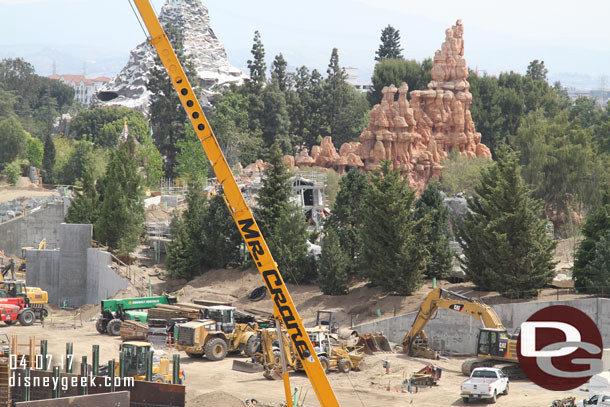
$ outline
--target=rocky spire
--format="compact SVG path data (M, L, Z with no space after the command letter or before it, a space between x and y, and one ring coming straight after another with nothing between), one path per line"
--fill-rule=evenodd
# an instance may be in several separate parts
M163 27L169 22L182 32L184 49L187 55L192 55L203 96L201 102L207 105L207 98L214 94L213 86L225 87L232 83L241 84L246 77L239 69L232 66L229 62L223 45L217 38L210 25L210 20L208 10L199 0L167 0L161 11L159 19ZM154 48L144 41L131 51L128 62L118 75L98 92L98 97L94 98L93 105L118 105L147 110L149 105L149 93L146 88L146 83L156 55Z

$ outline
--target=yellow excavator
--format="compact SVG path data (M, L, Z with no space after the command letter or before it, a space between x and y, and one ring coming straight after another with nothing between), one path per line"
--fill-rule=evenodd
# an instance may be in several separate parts
M26 251L35 249L40 250L46 250L47 246L47 242L45 237L39 243L37 247L38 248L32 247L22 247L21 250L21 263L18 269L19 272L25 273L26 271Z
M274 303L274 316L282 321L298 357L311 383L318 400L322 407L338 407L339 403L325 373L281 275L250 209L245 200L228 164L191 85L161 25L149 0L132 0L150 36L149 43L154 46L161 61L165 68L186 113L190 120L208 158L219 183L222 187L223 197L252 257ZM287 375L285 375L284 387L287 407L293 406L291 390Z
M411 356L438 359L438 352L429 349L428 338L423 329L439 308L443 308L478 319L484 325L480 328L477 346L477 359L466 360L462 365L462 373L468 376L475 367L489 367L502 364L501 369L510 378L523 378L523 373L519 366L517 355L517 336L509 334L493 308L483 303L454 292L440 288L436 288L429 293L422 304L409 332L405 336L402 342L404 353Z

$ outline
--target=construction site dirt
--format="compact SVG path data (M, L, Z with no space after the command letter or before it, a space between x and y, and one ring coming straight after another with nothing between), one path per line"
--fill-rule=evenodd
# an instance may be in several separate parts
M421 406L439 406L464 405L459 395L461 382L465 379L460 370L464 358L452 358L433 361L443 370L438 386L414 388L410 394L403 380L432 361L425 359L407 357L400 353L377 353L366 358L359 371L353 371L347 374L332 372L328 374L332 386L342 406L381 406L411 404ZM279 406L286 398L281 381L266 380L261 373L242 373L231 369L234 358L247 359L242 356L229 356L222 361L212 362L202 359L191 359L181 352L181 363L186 379L187 406L233 405L236 400L257 399L261 405ZM26 342L31 335L48 341L49 353L53 354L52 365L61 365L66 348L66 341L74 344L74 359L76 363L86 354L91 361L92 345L99 344L101 364L119 356L120 337L102 336L97 333L94 320L98 312L98 306L88 305L78 310L70 311L52 309L51 313L57 321L64 321L53 325L47 321L44 328L39 322L32 326L5 326L0 329L10 335L19 335L20 342ZM572 395L580 399L587 395L582 391L556 392L545 390L526 380L511 382L510 395L499 397L497 405L526 406L548 406L554 400ZM291 385L300 389L301 397L307 395L304 405L314 406L318 404L308 379L303 373L292 373ZM79 311L78 319L83 318L83 326L71 324L69 318ZM163 352L170 357L176 352L173 348L158 349L157 353ZM389 361L389 374L384 366L384 361ZM210 404L215 400L222 404Z

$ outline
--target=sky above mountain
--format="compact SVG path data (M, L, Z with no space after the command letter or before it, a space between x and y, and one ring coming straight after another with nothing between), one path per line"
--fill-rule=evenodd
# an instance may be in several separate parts
M341 66L358 68L360 82L367 82L372 73L381 30L389 24L400 30L404 57L419 60L432 56L444 39L444 31L461 18L464 24L465 58L470 68L493 75L510 70L523 73L532 59L544 60L549 70L549 78L571 86L600 87L610 64L610 25L605 22L610 12L610 2L586 0L577 2L516 0L504 2L486 0L421 2L397 0L311 0L307 2L224 0L206 0L212 28L226 48L229 61L246 72L254 30L260 31L269 64L275 55L281 52L292 68L304 65L325 72L332 48L338 47ZM0 57L22 57L34 64L39 75L52 74L54 60L56 73L82 73L85 69L88 76L115 76L127 60L129 51L146 38L127 0L0 0ZM152 0L154 6L159 12L164 0ZM610 87L610 77L605 86Z

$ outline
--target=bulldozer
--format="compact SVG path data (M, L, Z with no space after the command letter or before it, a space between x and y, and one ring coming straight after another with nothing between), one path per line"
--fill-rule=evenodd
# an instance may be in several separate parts
M283 374L282 353L284 354L286 371L298 371L303 370L302 364L292 344L289 339L286 331L282 330L282 338L278 338L277 329L269 328L260 331L261 339L260 347L254 356L255 363L263 366L263 376L269 379L281 379ZM333 370L337 370L344 373L348 373L352 370L358 370L363 358L362 354L354 351L349 352L344 345L337 342L333 339L328 329L317 328L305 328L325 373ZM240 366L239 370L246 371Z
M235 323L235 307L220 305L208 307L205 311L206 319L196 320L181 324L177 328L177 338L176 349L186 352L190 358L200 358L204 356L209 360L214 361L223 360L228 352L243 352L247 356L252 357L258 345L258 325L254 323Z
M119 377L121 369L121 360L124 364L124 377L132 377L136 380L146 381L146 376L147 362L149 354L153 352L150 342L134 341L121 343L120 348L121 357L115 364L115 375ZM152 371L152 381L160 383L172 383L172 371L170 368L170 360L167 358L160 358L156 361L153 356ZM101 374L108 375L108 365L100 366ZM184 384L184 372L180 368L179 375L180 384Z

